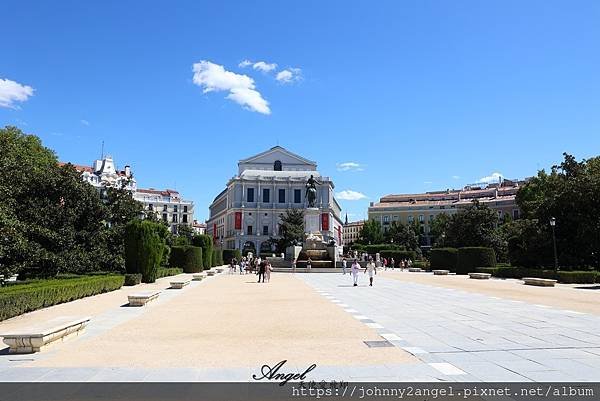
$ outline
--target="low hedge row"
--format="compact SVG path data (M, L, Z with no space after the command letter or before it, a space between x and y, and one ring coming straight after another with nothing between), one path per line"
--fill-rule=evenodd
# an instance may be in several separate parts
M183 269L176 267L171 267L167 268L159 268L157 272L157 278L169 277L170 276L175 276L183 273Z
M28 312L62 303L71 301L85 297L116 290L122 287L124 283L124 276L120 275L104 275L65 279L53 279L41 281L28 285L23 285L4 287L0 289L0 321Z
M139 274L125 274L124 281L124 286L134 286L140 284L142 280L142 274L138 273Z
M401 260L411 260L414 262L416 258L416 253L413 251L396 250L390 249L386 249L388 250L383 250L379 252L381 257L389 259L394 258L395 267L399 267Z
M458 250L455 248L435 248L430 250L430 265L432 269L442 269L451 271L455 273L458 260Z
M456 271L457 274L467 274L474 271L478 267L496 267L496 256L493 249L484 247L464 247L458 249L458 257Z
M555 279L562 283L573 284L592 284L596 282L600 279L600 273L596 271L559 271L530 268L516 267L500 267L492 274L497 277L506 278L511 278L520 279L524 277L531 277L551 279Z

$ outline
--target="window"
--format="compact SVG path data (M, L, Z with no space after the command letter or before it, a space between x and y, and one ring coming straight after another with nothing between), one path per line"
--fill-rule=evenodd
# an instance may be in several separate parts
M285 203L285 189L279 189L278 192L279 203Z
M148 206L150 211L151 211L155 210L153 208L153 204L149 204L149 206Z
M502 210L498 210L497 213L498 211L498 218L501 219L502 219L503 214Z
M173 207L173 212L176 213L178 212L178 207L179 206L175 205Z
M383 217L384 224L388 224L389 222L389 215L388 217L387 215Z
M183 207L183 212L186 213L188 212L188 207L186 206Z
M419 222L422 223L424 222L424 215L419 215L418 218Z
M178 221L178 216L177 214L173 214L172 217L172 221L173 223L177 223Z
M182 217L182 223L188 223L187 214L183 214Z
M268 235L269 227L266 225L263 226L263 230L262 234L265 236L267 236Z
M294 189L294 203L301 203L301 190L299 189Z
M277 160L274 163L274 171L282 171L282 165L281 161Z
M254 226L250 225L248 226L247 227L247 235L252 235L253 233L253 227Z
M247 202L253 203L254 201L254 188L247 188Z
M432 214L430 215L429 216L429 221L432 222L433 221L435 216Z
M167 213L163 213L162 216L163 221L164 221L166 222L168 218L168 214Z
M514 210L513 211L513 219L515 220L519 219L519 211L520 210L516 209Z
M263 191L263 197L262 202L265 203L270 203L270 189L266 188L264 188Z
M167 210L167 205L163 205L163 211L166 212Z
M408 223L413 223L414 219L414 216L410 215L408 217Z

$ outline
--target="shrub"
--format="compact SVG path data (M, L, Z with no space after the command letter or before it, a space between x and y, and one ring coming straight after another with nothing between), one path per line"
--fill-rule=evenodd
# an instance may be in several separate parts
M213 249L211 259L211 267L213 267L217 266L217 258L218 250L214 249Z
M376 253L380 253L384 251L389 251L393 250L398 251L402 251L406 249L402 246L390 244L375 244L373 245L365 245L364 247L364 251L368 253L370 255L375 255Z
M486 273L491 274L496 277L499 267L477 267L476 269L475 267L475 272L482 273Z
M401 260L408 259L415 261L416 257L416 253L413 251L397 250L392 249L384 250L379 252L381 257L387 258L389 259L394 257L395 267L398 267Z
M182 268L184 273L196 273L203 270L203 265L202 248L194 246L173 246L171 249L170 266L178 266Z
M34 282L36 283L14 286L4 287L0 289L0 321L32 311L61 303L72 301L77 299L119 289L123 286L124 280L124 276L120 275L104 275L100 276L87 276L62 280L57 279L41 280Z
M458 274L466 274L470 272L474 272L477 267L496 267L496 257L493 249L484 247L464 247L458 249L458 260L456 272Z
M430 265L432 269L443 269L448 270L452 272L456 272L457 268L458 260L458 250L455 248L433 248L430 253Z
M153 222L146 220L133 220L126 225L125 236L126 271L131 274L142 273L142 282L151 283L156 280L156 274L162 260L166 245L164 241L158 233L162 230L160 223Z
M499 277L520 279L524 277L532 277L550 279L555 279L562 283L575 284L591 284L595 283L599 276L599 273L595 271L559 271L558 273L553 270L548 270L523 267L504 267L502 268L498 268L495 275Z
M176 267L171 267L167 268L159 268L157 272L157 279L160 278L172 276L175 276L183 273L183 269Z
M225 249L222 251L223 255L222 253L223 264L230 264L232 259L234 258L239 262L241 259L241 254L240 250L234 249Z
M142 275L138 273L134 274L128 274L130 273L124 275L124 286L132 286L140 284L142 279Z
M213 238L209 235L202 234L200 235L196 235L192 237L192 246L202 247L203 265L205 269L209 269L212 265Z
M224 265L223 256L223 250L219 249L220 250L216 250L216 258L217 266L221 266Z
M595 283L598 277L598 272L594 271L558 271L558 280L562 283L592 284Z

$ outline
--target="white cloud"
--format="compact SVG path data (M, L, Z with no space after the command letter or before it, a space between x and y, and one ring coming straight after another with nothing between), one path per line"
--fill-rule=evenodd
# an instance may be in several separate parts
M223 66L204 60L193 64L193 82L202 88L204 93L226 91L230 93L225 97L241 105L246 109L267 115L271 113L268 103L257 90L253 79L246 75L238 74L226 70Z
M290 68L280 71L276 76L276 80L283 84L287 84L292 83L298 81L302 79L302 73L300 68Z
M362 171L364 170L364 166L359 163L353 162L346 162L342 163L338 163L337 166L337 170L340 171Z
M0 79L0 107L10 108L15 109L19 109L15 102L22 102L26 101L29 97L33 95L34 89L29 86L20 84L14 81L7 79Z
M424 181L424 184L429 185L433 183L432 181Z
M241 68L244 68L250 66L255 70L259 70L266 73L274 70L278 67L276 63L268 63L264 61L262 61L254 62L247 59L246 59L241 62L237 65Z
M453 175L452 178L452 179L457 180L461 178L461 177L457 175Z
M478 181L480 183L484 183L488 184L493 183L497 183L502 179L504 178L503 174L502 174L498 172L495 172L490 175L485 177L480 178Z
M84 119L82 119L80 120L81 124L82 124L86 126L90 126L91 125L90 122Z
M259 70L263 72L269 72L276 69L278 64L274 63L267 63L263 61L258 61L260 62L254 63L253 67L255 70Z
M355 201L365 199L367 199L367 196L363 193L351 190L345 190L336 194L336 197L341 200Z

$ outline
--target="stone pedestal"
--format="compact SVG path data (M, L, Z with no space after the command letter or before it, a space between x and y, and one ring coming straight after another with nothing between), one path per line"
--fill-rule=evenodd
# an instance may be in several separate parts
M304 217L304 228L305 234L320 233L320 213L319 209L315 208L309 208L305 210Z
M302 249L302 247L298 246L291 246L287 248L286 249L286 260L292 261L293 260L298 258Z

